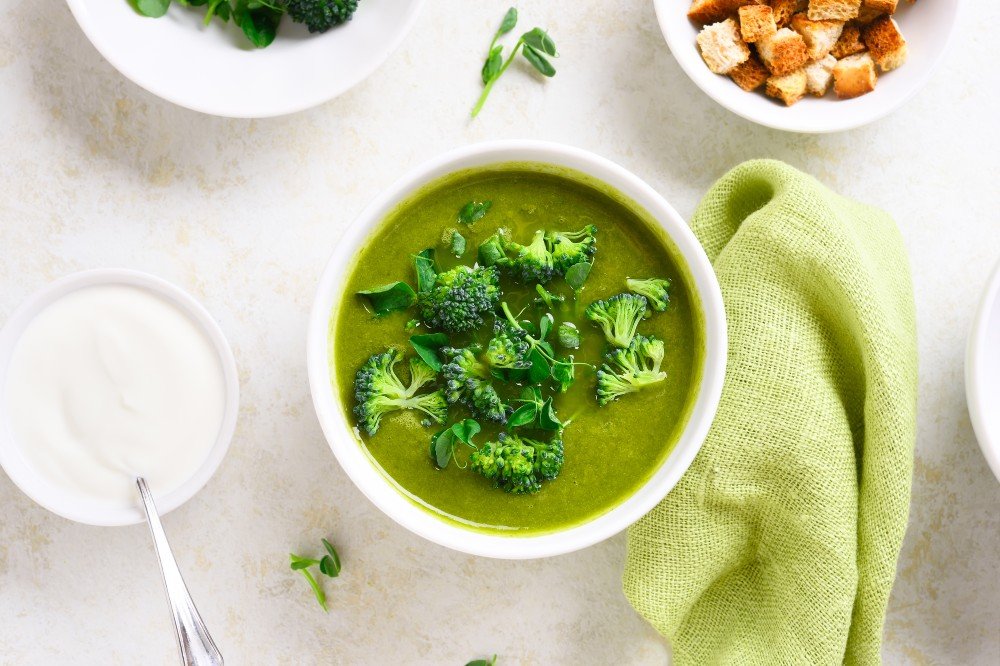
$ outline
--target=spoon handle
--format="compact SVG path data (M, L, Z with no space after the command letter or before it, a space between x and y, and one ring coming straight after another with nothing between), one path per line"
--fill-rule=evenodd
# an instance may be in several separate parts
M171 551L156 510L152 496L144 479L139 476L137 484L152 536L170 606L182 662L186 666L223 666L223 658L210 635L191 598Z

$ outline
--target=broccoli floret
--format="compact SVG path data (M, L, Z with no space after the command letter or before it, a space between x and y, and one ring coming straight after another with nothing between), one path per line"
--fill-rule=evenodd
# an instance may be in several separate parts
M543 283L550 281L555 273L553 258L548 248L544 231L538 230L528 245L522 245L514 241L501 237L504 249L509 255L502 263L511 273L515 280L526 283L532 282Z
M449 404L462 403L477 415L504 424L512 409L504 403L490 382L491 376L489 367L478 359L477 355L481 350L481 346L473 344L466 348L442 347L441 352L446 360L442 367L442 375L445 381L445 398Z
M485 358L490 367L499 370L516 370L529 368L531 363L527 358L531 347L526 335L521 331L505 325L498 321L495 327L494 337L489 341L485 354Z
M554 480L560 472L564 461L564 448L561 434L557 433L550 442L543 442L501 432L496 442L488 442L470 455L470 468L506 491L515 494L533 493L540 489L542 480Z
M588 306L585 311L586 317L601 327L609 343L620 348L627 348L635 335L639 323L645 315L647 308L647 301L644 296L632 294L618 294L608 299L597 301Z
M353 412L358 418L360 427L370 436L374 436L378 431L382 417L386 414L397 410L414 409L424 412L434 421L442 424L447 418L448 405L444 393L440 390L418 395L417 391L434 379L435 373L428 365L416 356L410 362L411 379L408 386L404 385L393 369L403 355L397 350L392 348L384 352L373 354L357 372L355 380L355 398L357 403Z
M484 316L494 311L500 297L499 276L497 269L493 267L479 267L473 268L461 265L447 271L437 274L432 288L419 294L417 300L422 321L429 327L452 333L458 333L473 330L482 326L484 322Z
M557 272L563 274L572 266L578 263L590 261L596 251L596 226L588 225L578 231L558 231L546 233L546 239Z
M669 304L669 292L672 283L669 279L663 278L652 278L648 279L626 279L627 288L632 292L646 297L650 306L655 310L661 312L665 311Z
M281 0L285 10L293 22L305 24L311 33L322 33L351 19L357 8L359 0Z
M504 238L505 232L502 229L491 236L478 247L478 263L483 266L503 265L507 259L504 247Z
M645 386L666 380L667 374L660 369L664 356L664 345L662 341L652 337L637 335L627 349L615 349L606 356L606 363L597 371L597 395L598 403L603 406L626 394L636 392Z

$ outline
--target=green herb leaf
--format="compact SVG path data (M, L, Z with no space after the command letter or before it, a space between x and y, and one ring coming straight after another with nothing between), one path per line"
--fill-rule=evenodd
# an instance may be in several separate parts
M416 294L410 286L403 282L395 282L370 290L359 291L358 294L367 298L370 302L374 313L380 317L395 311L405 310L414 304L416 300Z
M539 426L544 429L549 430L557 430L561 428L562 424L557 417L552 402L554 402L550 396L544 403L542 407L539 411Z
M586 262L580 262L572 266L566 271L565 280L572 289L577 292L581 290L589 275L593 264Z
M554 324L554 318L551 313L547 313L541 317L539 324L539 334L541 340L545 340L552 327Z
M326 601L326 596L324 592L310 572L306 569L299 569L299 571L306 579L313 591L315 597L317 601L323 609L324 611L328 612L328 609Z
M320 562L320 571L324 574L330 577L338 577L341 570L341 564L339 556L335 548L326 538L320 539L328 554L322 558Z
M168 10L171 0L135 0L135 9L142 15L148 17L157 18L163 16Z
M498 76L501 70L503 61L502 55L503 45L496 45L491 51L484 63L481 73L482 80L484 84L488 84Z
M551 368L548 361L538 348L534 348L530 353L528 358L531 362L529 373L529 381L534 384L538 384L548 378L551 373Z
M477 659L467 663L466 666L495 666L497 659L497 655L495 654L489 659Z
M505 14L496 35L499 36L510 32L516 25L518 18L518 13L516 7L510 7Z
M546 31L536 27L524 34L521 38L527 46L538 53L554 57L558 56L554 41L549 36Z
M535 422L537 415L537 406L533 403L522 405L512 413L508 420L507 424L509 428L514 428L529 425Z
M464 236L456 230L452 235L450 242L450 247L452 252L456 257L460 257L465 253L467 246L467 242Z
M318 560L306 558L290 553L289 555L290 559L290 566L292 570L299 570L320 564Z
M581 335L579 329L571 322L564 322L557 328L557 338L561 346L570 349L579 349L581 342Z
M565 393L575 380L575 366L572 355L566 360L560 359L555 362L552 367L552 377L559 385L559 391Z
M443 363L437 351L448 344L448 339L446 335L442 333L433 333L431 334L421 334L410 336L409 341L416 352L424 362L436 372L440 372Z
M479 246L478 251L478 261L480 265L488 267L493 266L502 262L506 259L506 254L500 242L495 234Z
M459 222L470 225L483 218L492 206L492 201L484 201L482 202L470 201L459 210L458 217Z
M417 292L424 293L433 289L437 275L437 271L435 263L435 250L432 248L427 248L414 256L414 260L417 277Z
M538 72L547 77L551 77L555 75L556 71L553 65L539 52L532 47L525 44L522 51L524 57Z
M241 28L247 38L255 47L264 48L272 43L276 35L278 25L284 12L246 0L237 0L236 4L233 9L233 19Z
M451 428L455 438L468 445L473 446L472 438L481 431L481 427L479 423L472 419L465 419L465 420L454 424Z
M443 469L447 467L454 455L455 445L455 436L453 430L449 427L435 434L431 440L431 455L435 462L438 468Z

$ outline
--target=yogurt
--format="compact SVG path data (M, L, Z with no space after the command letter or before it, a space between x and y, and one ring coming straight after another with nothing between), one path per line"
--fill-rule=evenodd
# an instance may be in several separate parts
M202 328L177 306L144 288L121 284L84 286L53 301L30 321L14 346L7 372L4 399L11 434L27 462L46 482L85 501L109 507L134 507L138 502L134 478L143 475L155 495L163 496L178 488L202 466L220 434L226 409L226 382L219 354Z

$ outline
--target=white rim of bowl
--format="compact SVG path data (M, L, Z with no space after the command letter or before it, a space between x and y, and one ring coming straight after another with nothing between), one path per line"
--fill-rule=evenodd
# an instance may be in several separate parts
M695 72L689 67L686 59L677 57L673 54L680 48L698 48L693 44L678 44L671 40L672 30L668 27L670 18L663 13L669 10L678 10L686 12L683 5L663 0L655 0L653 4L660 30L674 59L692 82L704 93L723 108L747 120L769 128L788 132L808 134L825 134L851 130L872 123L885 117L899 109L925 87L951 48L962 16L964 2L956 2L956 9L943 45L937 56L916 81L911 90L869 117L851 119L851 114L844 114L844 120L837 124L823 126L806 124L796 127L790 127L774 120L768 115L758 115L729 105L700 82L701 72Z
M996 432L985 417L987 413L985 379L981 361L987 347L987 332L994 310L1000 311L1000 263L993 272L980 302L969 339L966 358L966 390L968 407L975 435L984 456L995 477L1000 481L1000 432Z
M7 369L15 346L29 323L45 308L63 296L83 288L102 285L126 285L145 289L174 305L196 323L209 339L217 352L226 390L226 403L222 422L216 442L197 471L179 487L165 495L154 497L161 516L184 504L202 489L218 468L227 452L235 430L239 404L239 383L235 360L230 347L219 325L199 302L176 285L148 273L126 269L95 269L73 273L56 280L29 296L10 316L0 333L0 465L18 488L39 505L60 516L81 523L99 526L120 526L141 523L145 518L138 500L134 508L95 508L58 501L71 499L37 475L24 459L12 434L4 412Z
M507 559L530 559L567 553L596 544L624 530L656 506L685 473L704 442L718 406L724 377L727 353L726 319L721 292L712 266L690 228L668 202L648 184L615 162L578 148L550 142L530 141L501 141L476 144L447 152L413 169L389 187L359 214L338 242L322 277L310 317L307 345L307 365L314 406L326 439L346 474L373 504L404 528L432 542L468 554ZM334 306L338 303L355 251L398 203L437 178L466 168L511 163L538 162L579 171L613 188L658 221L679 252L692 280L690 287L700 297L705 326L705 350L700 389L684 429L673 450L643 486L619 505L591 520L563 530L528 536L505 536L463 528L419 507L398 490L370 459L356 438L332 385L328 353L329 322Z
M387 43L377 58L373 59L370 65L360 69L343 84L330 91L314 94L297 103L274 109L264 113L243 113L211 108L190 100L182 100L155 83L148 81L127 61L113 57L108 51L84 6L82 0L66 0L69 7L79 26L96 50L120 73L139 87L160 98L187 109L213 116L246 119L257 119L279 117L310 109L337 98L366 79L384 63L395 52L412 29L422 10L425 0L411 0L412 11L394 39Z

